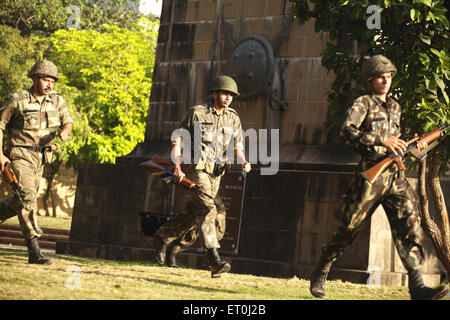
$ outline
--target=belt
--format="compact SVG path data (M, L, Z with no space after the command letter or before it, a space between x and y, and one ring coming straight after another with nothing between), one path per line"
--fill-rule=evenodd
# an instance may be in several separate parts
M32 151L40 153L44 152L47 148L51 148L48 146L35 145L33 146L22 146L18 145L20 146L14 146L16 147L25 148Z

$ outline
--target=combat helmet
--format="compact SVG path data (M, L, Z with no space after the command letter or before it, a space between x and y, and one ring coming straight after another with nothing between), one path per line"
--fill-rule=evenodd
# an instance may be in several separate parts
M210 90L210 92L219 91L227 91L239 96L239 94L237 84L233 78L229 76L224 75L220 75L216 77Z
M50 61L46 60L41 60L37 62L36 62L34 66L31 69L28 75L30 78L37 77L50 77L54 79L57 81L60 79L58 70L55 64Z
M374 55L364 61L362 68L362 80L365 82L369 81L378 75L384 73L392 73L392 77L397 73L397 69L394 65L389 59L382 55Z

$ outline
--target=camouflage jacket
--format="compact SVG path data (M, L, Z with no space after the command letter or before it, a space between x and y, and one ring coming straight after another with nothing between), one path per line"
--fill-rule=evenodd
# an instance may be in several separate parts
M62 97L54 91L46 96L42 104L34 96L30 90L23 90L10 95L0 110L0 128L7 136L7 143L9 149L20 146L44 146L49 144L55 136L58 130L65 124L73 121L70 115L66 104Z
M233 162L234 158L234 151L237 149L243 150L242 131L240 119L236 111L229 107L225 108L221 114L218 114L212 105L198 105L191 108L182 122L180 128L186 130L185 134L178 135L176 134L172 136L172 144L175 145L182 142L184 162L192 164L196 170L203 170L210 174L214 171L215 164L223 165L228 161ZM190 151L191 154L190 161L186 161L186 151Z
M389 136L400 134L401 130L400 128L401 106L395 99L388 96L385 103L375 95L366 95L358 98L348 110L346 119L342 127L341 134L354 148L362 157L362 164L377 162L386 154L387 150L381 143Z

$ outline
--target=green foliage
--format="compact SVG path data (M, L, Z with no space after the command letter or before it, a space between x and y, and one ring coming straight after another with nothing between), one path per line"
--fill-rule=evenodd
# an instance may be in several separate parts
M79 160L92 162L113 163L116 157L129 153L138 143L143 141L145 130L145 120L150 93L157 33L157 23L146 20L140 20L148 26L134 25L131 30L108 25L104 25L101 32L93 30L58 30L50 38L52 45L48 58L59 66L62 78L57 87L65 92L77 110L73 138L65 144L66 151L61 157L75 165Z
M118 25L125 28L129 28L142 15L138 12L139 0L49 0L3 0L0 4L0 24L4 24L19 29L23 35L28 35L35 32L50 34L60 29L66 29L77 25L76 21L79 21L79 28L84 29L100 29L103 24Z
M27 75L32 66L36 61L39 54L39 50L30 38L23 38L18 30L7 26L0 25L0 103L2 103L10 93L23 89L25 87L31 87L31 82Z
M314 17L316 31L328 33L331 41L322 53L322 65L335 74L336 78L327 96L332 110L327 126L331 127L340 124L345 111L353 100L368 89L359 80L363 57L381 53L386 56L397 66L398 72L392 84L392 93L399 101L403 107L402 121L406 137L412 136L414 132L421 134L450 119L449 95L450 61L449 22L447 18L447 11L443 0L356 0L350 1L340 0L334 1L312 0L292 0L294 14L301 24ZM370 5L377 5L382 10L380 14L381 29L368 29L367 20L375 13L366 11ZM447 161L450 150L450 138L439 146L442 161L441 172L448 170ZM347 48L354 41L358 43L358 52L353 52Z

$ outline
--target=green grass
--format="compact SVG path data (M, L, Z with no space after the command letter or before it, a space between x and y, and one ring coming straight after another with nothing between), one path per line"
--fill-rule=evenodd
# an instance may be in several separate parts
M70 230L71 226L71 218L57 218L42 216L38 216L38 225L41 227L47 227L61 229L65 229ZM17 216L9 219L4 222L6 224L12 224L19 225L19 222Z
M53 260L53 265L36 265L28 264L26 251L14 249L0 249L0 300L23 300L27 299L50 300L79 300L83 299L120 300L307 300L314 299L309 292L309 281L297 278L283 279L229 273L217 278L211 278L209 271L189 268L174 269L148 262L118 262L47 253ZM347 283L339 281L326 281L327 293L330 299L345 300L409 300L408 288L383 286L378 289L371 289L367 285ZM74 272L69 268L78 268L79 272Z

